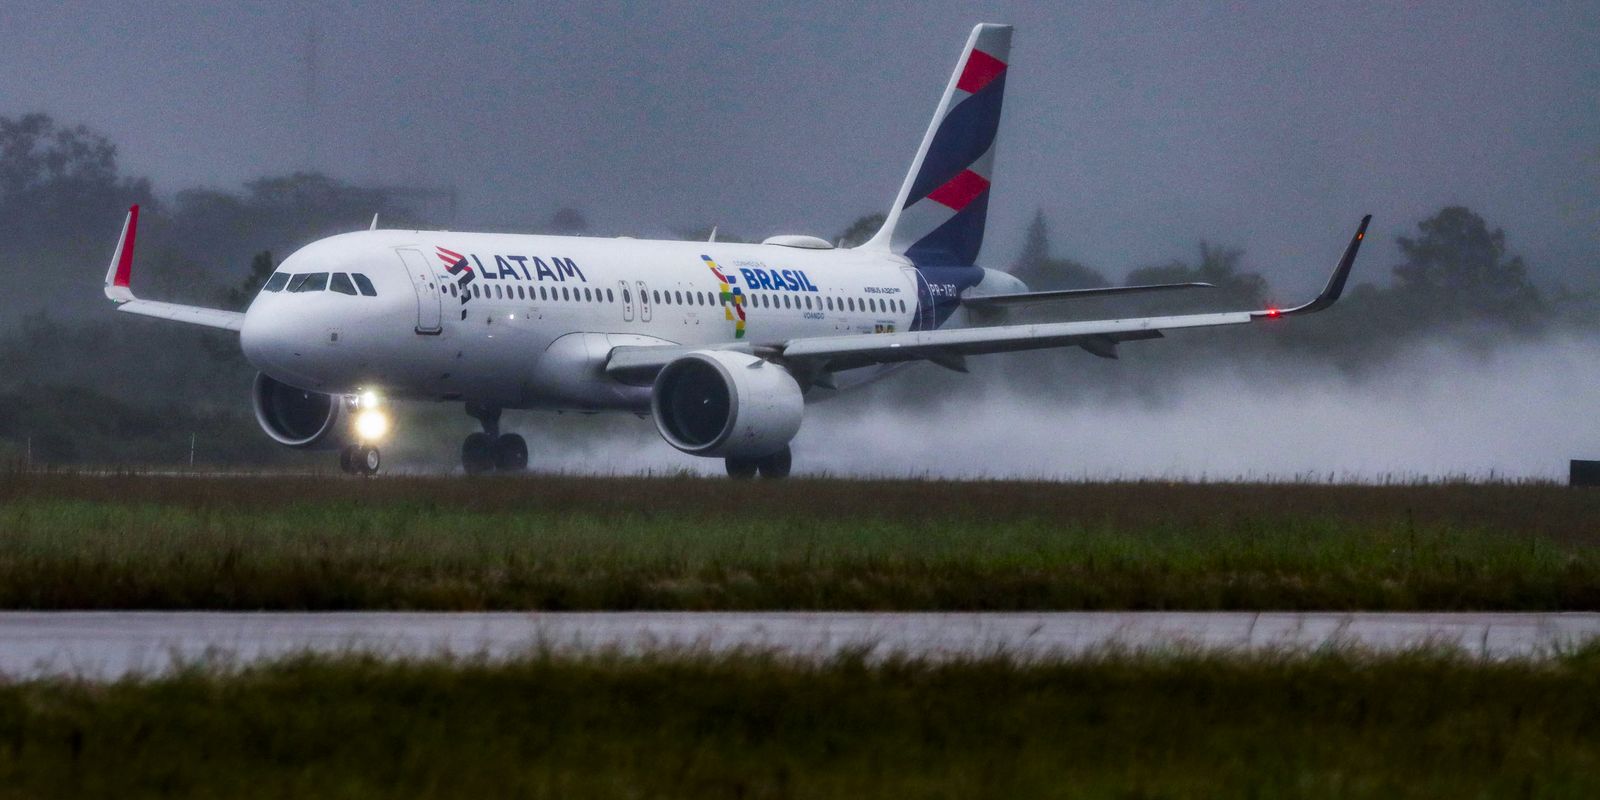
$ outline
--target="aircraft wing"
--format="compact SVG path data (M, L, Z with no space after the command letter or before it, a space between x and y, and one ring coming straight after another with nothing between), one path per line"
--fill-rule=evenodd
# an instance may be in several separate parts
M180 322L235 331L240 331L245 315L239 312L169 303L134 299L120 304L116 310L129 313Z
M238 331L243 323L245 314L226 310L137 299L131 289L131 266L137 232L139 206L135 205L130 208L117 248L112 257L105 279L105 295L118 305L118 310L130 313L209 327Z
M839 370L884 363L925 360L964 372L964 356L1078 345L1096 355L1115 357L1115 346L1118 342L1162 337L1167 330L1240 325L1325 310L1341 297L1371 216L1364 217L1321 293L1314 300L1294 308L1105 320L1047 323L874 334L798 338L771 345L736 344L730 347L814 372ZM616 347L607 363L607 373L627 383L648 382L661 367L689 351L709 348L684 346Z

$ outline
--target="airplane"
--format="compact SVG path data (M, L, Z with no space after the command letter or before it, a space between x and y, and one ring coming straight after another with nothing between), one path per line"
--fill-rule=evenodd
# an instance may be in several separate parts
M1159 338L1175 330L1265 323L1328 309L1342 294L1371 217L1364 216L1323 290L1312 301L1289 308L1086 321L1018 323L1009 314L1020 306L1110 295L1202 288L1196 283L1035 292L1004 271L977 265L985 227L1012 32L1008 25L980 24L973 28L887 217L872 239L848 249L808 235L778 235L756 244L698 242L378 229L376 217L368 229L314 241L283 260L244 313L140 299L130 287L139 208L131 207L105 278L105 294L124 312L238 332L244 357L259 371L251 389L255 415L265 434L286 447L337 449L345 472L370 475L381 469L380 445L392 428L385 406L392 399L460 403L482 426L463 441L460 461L467 474L524 471L530 458L524 437L500 430L503 409L628 413L651 418L665 443L689 455L722 459L731 478L785 478L806 406L921 360L964 373L971 355L1078 346L1092 355L1115 358L1119 343Z

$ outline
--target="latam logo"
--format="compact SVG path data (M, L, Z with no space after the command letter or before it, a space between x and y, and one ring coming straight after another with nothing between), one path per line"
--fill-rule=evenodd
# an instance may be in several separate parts
M475 273L464 255L441 247L436 247L436 255L445 264L447 273L454 277L459 288L459 298L462 306L460 319L465 320L467 316L467 307L471 294L468 288L475 279Z
M587 278L572 258L553 257L547 262L543 258L514 255L492 255L487 262L475 254L461 254L439 247L438 255L454 273L455 266L460 263L463 269L474 271L485 279L496 280L510 279L514 280L566 282L569 278L586 283Z

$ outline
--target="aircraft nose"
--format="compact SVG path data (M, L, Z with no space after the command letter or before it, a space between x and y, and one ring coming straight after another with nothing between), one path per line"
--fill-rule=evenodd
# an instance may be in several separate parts
M257 304L248 311L240 330L240 344L246 359L259 370L283 381L302 386L318 382L308 372L307 356L311 354L311 327L287 314L275 313L275 309Z

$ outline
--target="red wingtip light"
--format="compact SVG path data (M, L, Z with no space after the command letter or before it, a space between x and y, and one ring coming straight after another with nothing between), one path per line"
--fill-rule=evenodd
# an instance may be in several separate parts
M1275 318L1281 316L1281 311L1276 308L1271 308L1267 310L1267 316L1271 318Z
M1359 241L1363 239L1364 239L1364 232L1360 232L1359 234L1358 232L1356 239Z

